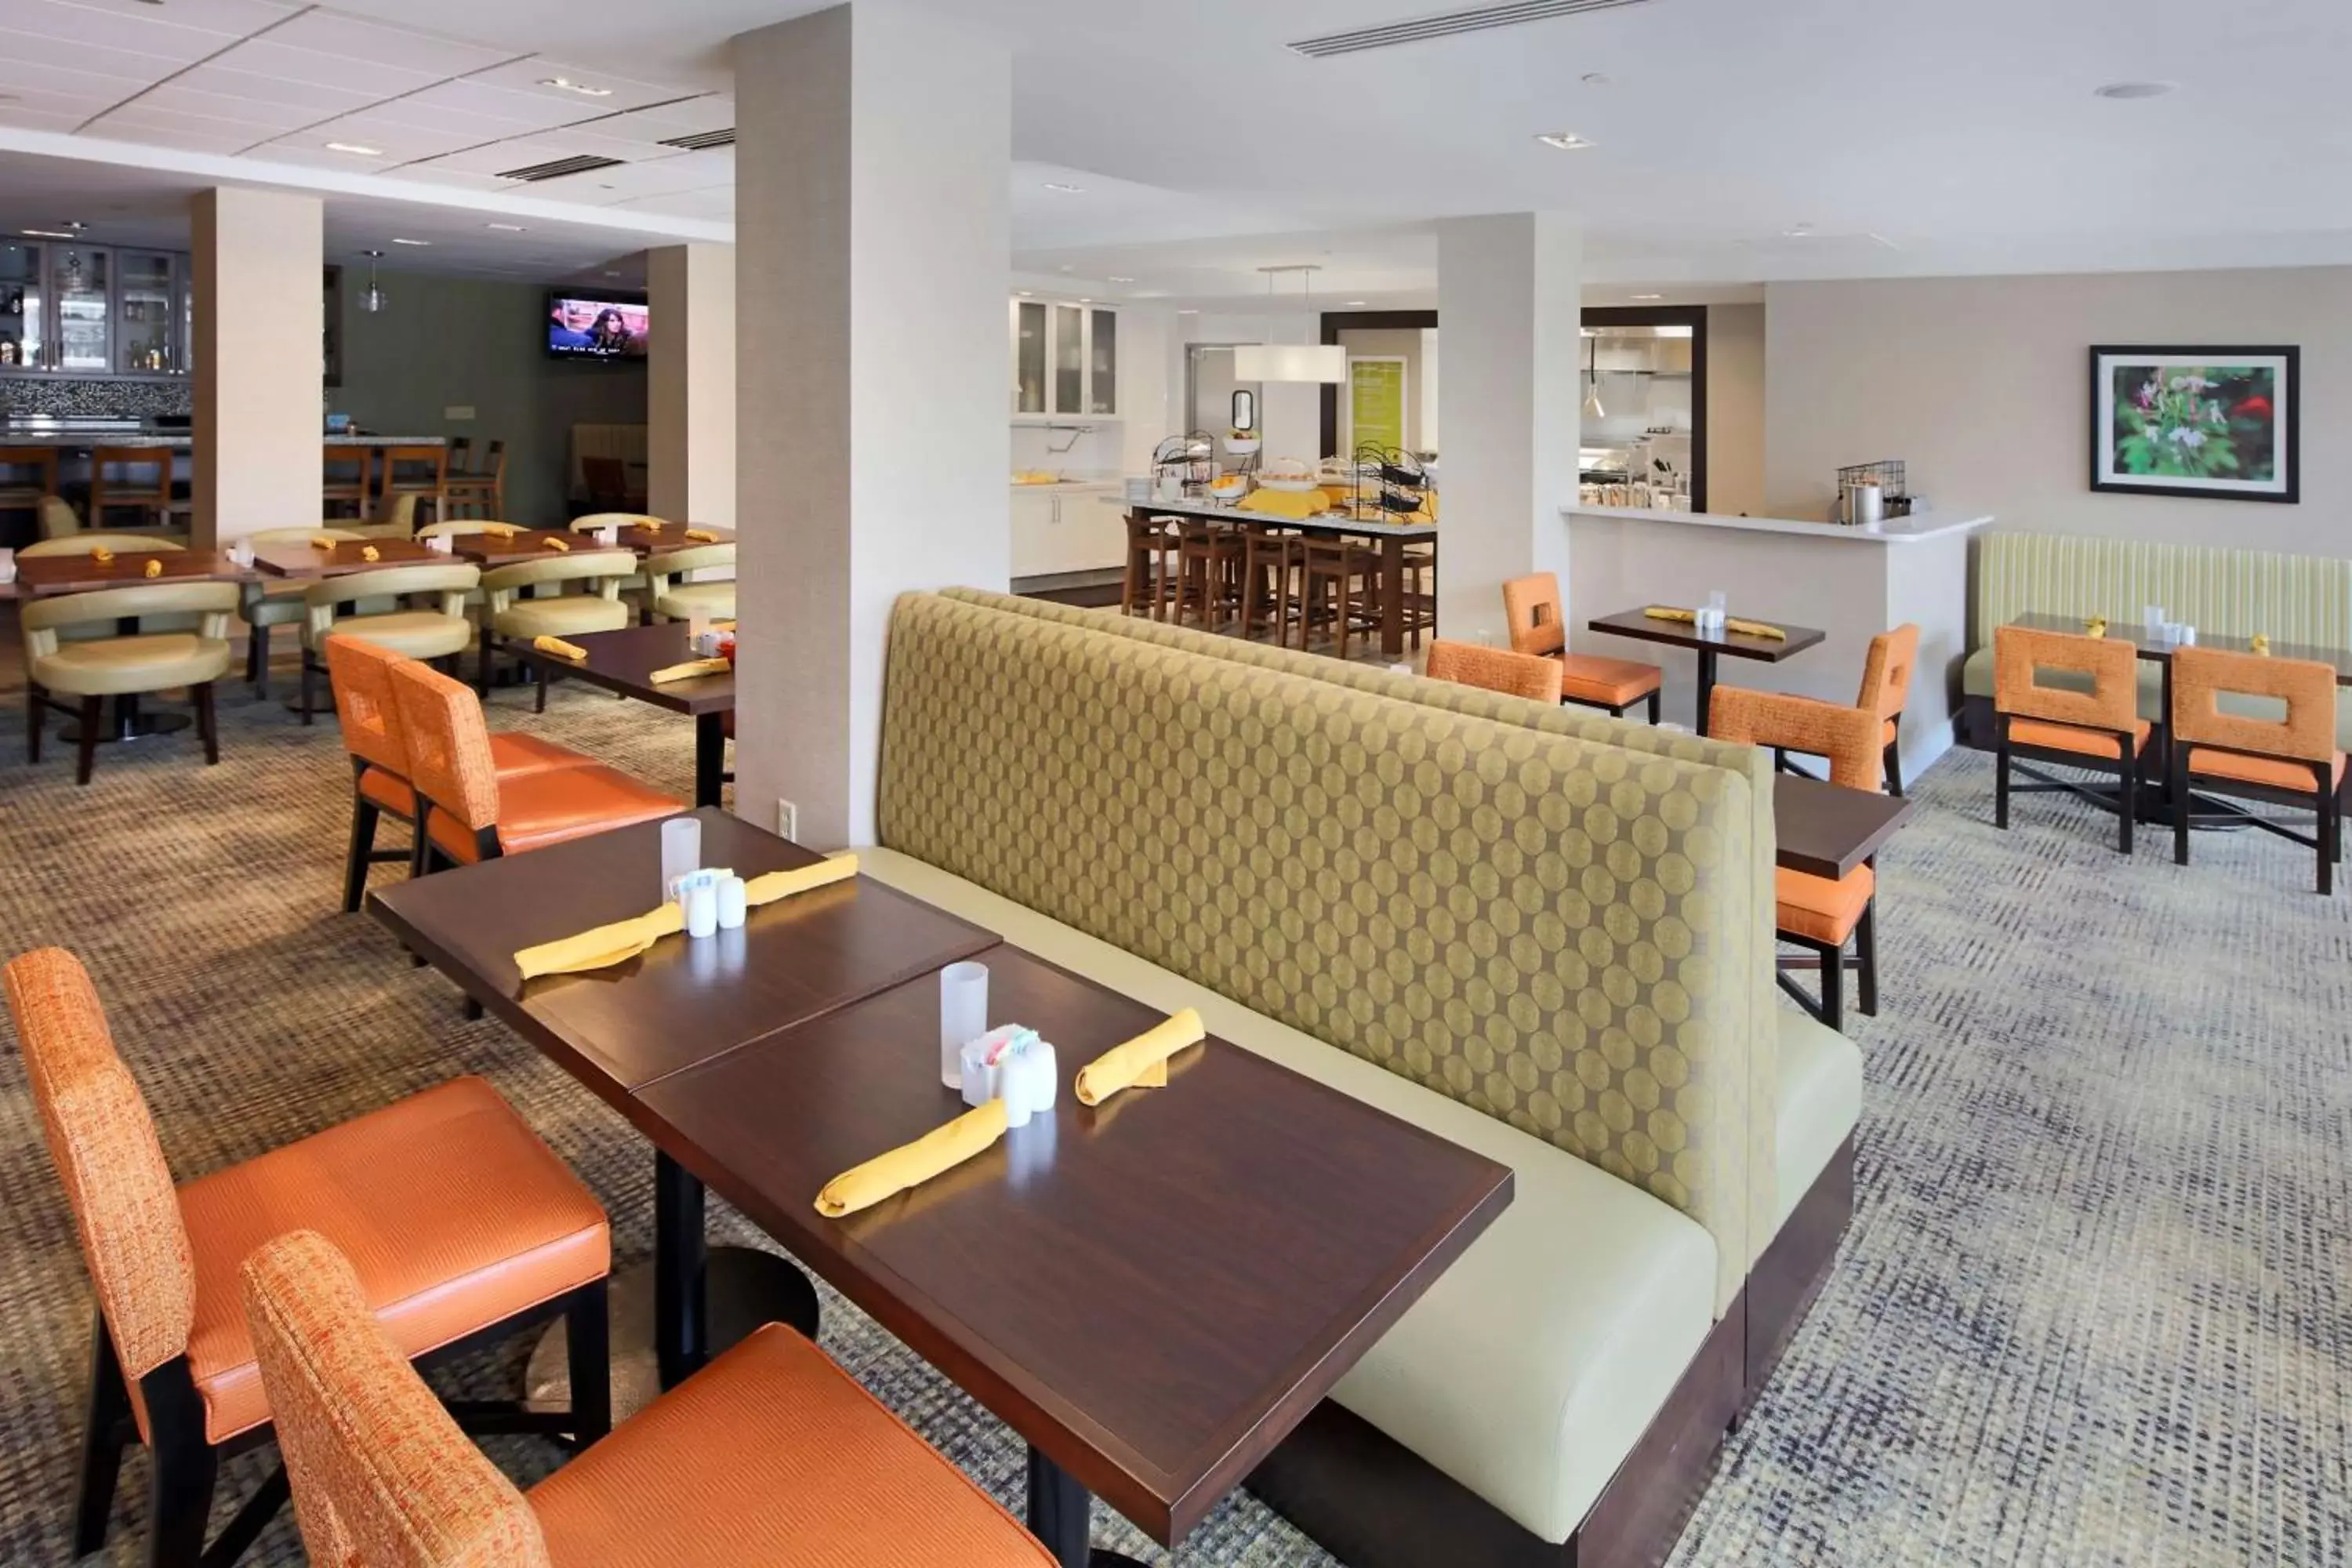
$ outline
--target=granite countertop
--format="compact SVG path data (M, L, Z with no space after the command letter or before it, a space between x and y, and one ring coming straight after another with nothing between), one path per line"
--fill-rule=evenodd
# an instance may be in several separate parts
M1887 520L1874 527L1848 526L1815 521L1753 517L1648 509L1578 505L1561 508L1566 516L1653 522L1745 531L1781 533L1850 542L1891 545L1922 542L1989 526L1994 520L1990 514L1926 511Z
M191 447L194 444L194 431L159 431L59 424L29 428L0 428L0 446L80 447L171 448ZM400 436L394 435L340 436L321 434L323 445L377 447L394 446L446 446L448 438L442 436Z

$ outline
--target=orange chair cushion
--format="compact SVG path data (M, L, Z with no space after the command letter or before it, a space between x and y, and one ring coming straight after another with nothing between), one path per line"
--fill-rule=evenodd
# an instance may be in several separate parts
M624 826L669 816L688 808L682 801L662 794L610 767L591 763L575 767L499 779L498 841L503 854L519 854ZM447 812L434 811L428 834L436 844L462 865L478 858L474 834Z
M814 1346L790 1329L772 1324L755 1332L551 1476L528 1494L554 1568L740 1568L752 1564L951 1564L958 1568L1052 1568L1053 1559L1022 1525Z
M294 1229L320 1231L351 1258L371 1307L401 1352L412 1357L483 1330L606 1276L610 1268L609 1224L596 1199L485 1080L465 1077L179 1188L195 1265L195 1303L188 1350L190 1372L206 1408L206 1436L215 1445L269 1418L241 1296L239 1269L257 1247Z
M1664 675L1658 667L1614 658L1570 654L1561 657L1563 698L1570 700L1612 707L1627 706L1661 689Z
M2073 752L2108 762L2119 761L2118 742L2113 733L2057 722L2020 718L2011 721L2010 737L2014 745ZM2135 753L2145 750L2152 729L2151 721L2142 719L2134 723Z
M1838 881L1783 868L1776 871L1777 926L1782 933L1841 947L1849 938L1875 892L1874 870L1864 864Z
M492 757L499 779L562 769L597 765L587 756L540 737L512 732L494 732L489 736ZM372 767L361 775L357 788L363 797L399 817L414 820L415 797L410 784L383 769Z
M2261 784L2285 790L2309 793L2315 792L2315 763L2247 755L2192 746L2189 753L2189 769L2193 774ZM2341 789L2347 769L2347 753L2337 751L2332 760L2332 777L2335 787Z

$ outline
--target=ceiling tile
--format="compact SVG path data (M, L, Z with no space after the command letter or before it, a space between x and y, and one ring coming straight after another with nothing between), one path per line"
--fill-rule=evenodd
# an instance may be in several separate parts
M513 191L520 188L515 183L498 178L495 174L448 166L447 160L434 160L383 171L390 177L479 191Z
M486 174L496 174L510 169L530 166L575 155L579 150L568 142L550 138L519 138L492 145L476 148L432 160L432 166Z
M173 127L143 121L135 116L126 121L111 114L84 130L83 134L106 140L185 150L233 154L241 152L253 141L249 130L241 132L234 128L219 128L219 122L208 122L214 129L187 124Z
M12 93L42 92L118 103L134 96L150 85L146 80L110 76L85 70L20 65L0 58L0 90Z
M607 114L694 96L694 88L635 80L606 72L540 57L475 72L468 80L552 101L585 105L592 113ZM605 90L609 96L597 97L541 85L546 80L558 78Z
M0 0L0 28L190 63L214 53L230 42L291 15L291 8L265 5L209 8L199 0L164 9L130 0L89 0L70 4L61 0Z
M272 38L238 43L210 62L223 68L268 78L355 91L373 91L382 96L391 96L432 85L438 79L435 73L352 59L277 44Z
M341 59L443 78L465 75L515 59L513 51L390 26L319 9L308 11L269 33L270 44L335 57Z
M735 216L735 188L731 185L697 191L678 192L639 197L609 204L614 209L670 216L710 220L731 220Z
M88 114L70 111L58 111L37 107L29 102L0 103L0 124L25 129L65 132L72 132L88 118Z
M184 68L184 62L163 56L139 53L126 47L109 47L94 44L0 29L0 61L9 66L30 66L50 68L61 68L148 82L157 81Z
M480 138L463 127L431 128L390 123L370 111L303 127L297 135L278 138L272 145L324 151L328 142L340 142L376 148L385 155L383 159L356 159L351 154L339 154L348 164L378 173L392 165L431 158L479 144Z
M568 119L549 119L534 102L456 79L370 106L367 111L389 123L410 124L428 129L446 125L467 128L474 142L487 142L527 135L569 122ZM520 109L523 114L499 113L499 109Z
M597 184L613 187L599 205L635 196L709 188L720 185L733 186L733 163L731 157L702 153L629 163L596 174Z
M192 89L176 80L148 90L128 107L182 112L257 128L256 140L293 131L320 120L320 110L307 105L266 98L232 96Z
M269 77L207 62L185 71L169 85L220 96L252 99L299 106L311 111L312 120L354 111L374 103L388 89L374 88L362 79L341 85L329 85Z
M527 94L491 85L476 77L448 81L402 98L403 104L436 110L447 110L500 122L511 128L507 134L521 134L605 118L611 111L592 100L567 94Z
M89 125L90 132L131 140L147 140L149 132L177 138L163 144L180 146L201 141L208 144L224 144L239 151L268 139L268 132L262 128L177 110L149 107L140 102L111 110Z
M92 94L85 90L52 90L38 87L12 86L6 89L14 105L47 115L72 115L77 125L118 106L127 95L118 93Z

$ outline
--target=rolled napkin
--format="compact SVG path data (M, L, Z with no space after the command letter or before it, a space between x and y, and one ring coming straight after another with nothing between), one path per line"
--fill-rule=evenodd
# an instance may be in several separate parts
M649 517L639 517L633 525L645 531L652 533L659 533L667 525L664 520Z
M557 637L544 635L534 637L532 646L535 650L567 658L583 659L588 657L587 650Z
M2271 645L2266 634L2256 633L2250 638L2250 650L2254 656L2268 658L2271 654Z
M1652 605L1644 609L1644 616L1648 618L1695 625L1697 618L1696 611L1674 607Z
M560 552L568 552L572 548L569 540L560 536L551 535L541 540L541 544L543 549Z
M95 564L102 566L111 563L115 557L111 550L103 546L94 546L90 552L90 558Z
M685 539L691 542L715 543L719 542L719 535L708 530L689 529L684 534Z
M837 1219L868 1207L938 1176L992 1147L1003 1136L1008 1125L1005 1104L1000 1098L976 1108L915 1141L866 1162L832 1179L818 1194L814 1207L824 1216Z
M1089 1108L1129 1088L1164 1088L1168 1081L1166 1063L1170 1058L1206 1037L1202 1020L1195 1009L1185 1008L1138 1037L1103 1054L1077 1073L1075 1090L1076 1099Z
M321 536L313 536L308 542L310 548L330 552L335 551L341 542Z
M2085 620L2085 635L2093 638L2104 638L2108 629L2108 622L2105 616L2091 616Z
M651 683L657 685L730 672L734 667L726 658L714 657L688 661L653 671L648 678Z
M646 914L518 952L512 958L524 980L556 974L588 973L620 963L650 949L660 938L684 931L684 914L679 905L671 901Z
M381 557L379 550L373 545L363 546L361 558L365 562L373 563L380 561Z
M1785 630L1770 624L1737 618L1727 618L1725 625L1727 630L1744 635L1773 640L1786 640L1788 636Z
M151 558L146 563L143 569L143 575L148 578L160 578L163 573L163 563L160 558Z
M718 630L732 631L737 629L737 621L731 618L712 620L709 624L711 629Z
M500 523L484 527L480 531L492 537L502 539L511 539L520 531L513 525Z
M769 873L748 879L746 889L746 906L755 908L855 877L859 868L856 854L842 854L809 867Z

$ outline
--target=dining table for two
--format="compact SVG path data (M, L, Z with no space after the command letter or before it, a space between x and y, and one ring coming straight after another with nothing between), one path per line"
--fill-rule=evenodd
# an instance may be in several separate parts
M1063 1565L1121 1561L1089 1546L1090 1500L1097 1495L1153 1540L1173 1547L1234 1489L1511 1200L1509 1170L1213 1037L1168 1061L1169 1085L1081 1104L1068 1081L1077 1068L1162 1023L1160 1012L1001 941L992 932L859 874L752 910L740 930L663 938L615 966L524 980L518 952L644 913L661 882L661 825L649 824L380 889L369 906L395 935L634 1125L656 1148L656 1343L666 1385L761 1320L816 1329L814 1292L773 1254L705 1250L702 1205L712 1190L1026 1441L1028 1524ZM833 1178L952 1122L966 1108L940 1075L940 969L966 959L988 967L988 1023L1027 1025L1056 1047L1062 1080L1054 1105L940 1175L840 1218L820 1213L816 1199ZM704 860L745 877L818 866L823 858L720 812L700 810Z

